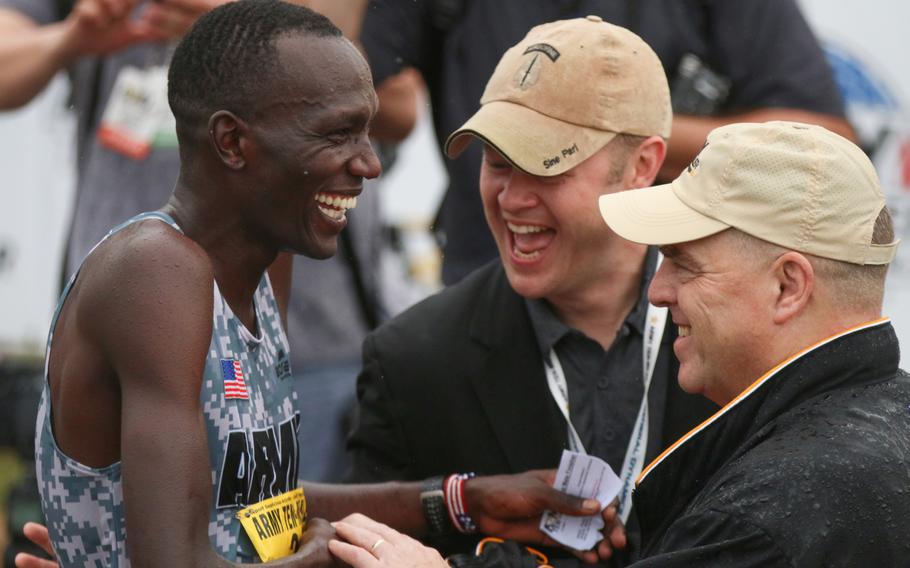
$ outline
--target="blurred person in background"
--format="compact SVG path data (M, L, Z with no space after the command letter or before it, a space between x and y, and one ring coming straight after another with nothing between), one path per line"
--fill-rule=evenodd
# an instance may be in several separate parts
M723 123L783 119L820 124L850 138L853 132L845 119L842 101L823 53L794 0L623 0L507 0L495 2L480 0L371 0L359 36L374 74L374 83L378 86L405 66L413 66L422 74L430 91L435 128L440 149L448 136L477 110L484 85L502 54L533 26L546 22L592 14L636 32L658 53L672 88L674 119L666 160L658 180L670 180L695 156L708 132ZM436 227L443 250L443 281L450 285L496 256L496 247L484 220L478 187L481 151L477 144L456 160L445 161L450 183L437 216Z

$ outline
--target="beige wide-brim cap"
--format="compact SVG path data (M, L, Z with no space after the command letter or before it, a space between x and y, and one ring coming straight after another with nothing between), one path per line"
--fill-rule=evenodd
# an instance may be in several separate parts
M606 145L619 133L669 138L672 118L669 90L665 74L657 55L640 37L625 29L605 22L597 16L555 22L534 27L521 42L507 51L498 64L481 99L481 108L447 139L445 151L452 159L461 154L475 136L493 147L515 166L533 175L554 176L574 168Z
M705 146L685 171L670 184L604 195L598 200L601 215L612 230L626 239L643 244L663 245L694 241L733 227L753 236L789 249L854 264L888 264L893 259L899 240L889 244L872 244L872 235L876 219L886 205L874 167L862 150L844 138L818 126L779 121L759 124L733 124L716 129L709 134Z

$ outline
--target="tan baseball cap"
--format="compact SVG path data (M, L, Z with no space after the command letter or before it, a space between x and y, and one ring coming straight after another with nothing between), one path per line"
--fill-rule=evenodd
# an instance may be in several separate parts
M697 240L733 227L753 236L792 250L855 264L889 264L893 258L899 241L888 244L872 244L873 225L886 204L874 167L862 150L844 138L818 126L789 122L770 122L758 124L734 124L715 129L708 136L704 147L685 171L670 184L600 196L600 211L607 224L619 235L634 242L659 245Z
M605 22L598 16L559 21L534 27L521 42L507 51L498 64L481 99L481 108L447 139L445 150L449 157L457 158L475 136L490 144L515 166L533 175L554 176L574 168L603 147L619 133L669 138L672 116L669 89L664 71L656 54L640 37L625 29Z

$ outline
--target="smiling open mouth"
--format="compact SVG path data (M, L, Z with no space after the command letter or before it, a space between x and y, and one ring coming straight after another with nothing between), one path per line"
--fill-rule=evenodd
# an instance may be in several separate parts
M512 250L515 257L524 260L532 260L538 258L551 242L555 234L554 230L537 225L520 224L512 222L506 223L508 229L511 233L513 245Z
M688 337L691 333L691 326L683 325L679 325L678 328L678 336L681 337Z
M332 220L339 221L345 218L345 214L347 210L355 208L357 203L357 197L351 196L342 196L335 194L321 192L316 194L315 198L319 211Z

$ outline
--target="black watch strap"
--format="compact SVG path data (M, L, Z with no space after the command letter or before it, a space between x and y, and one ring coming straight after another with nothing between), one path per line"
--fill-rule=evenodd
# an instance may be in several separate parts
M447 535L454 533L454 528L450 520L444 496L444 477L439 476L425 479L420 495L421 505L428 529L428 536L435 537Z

